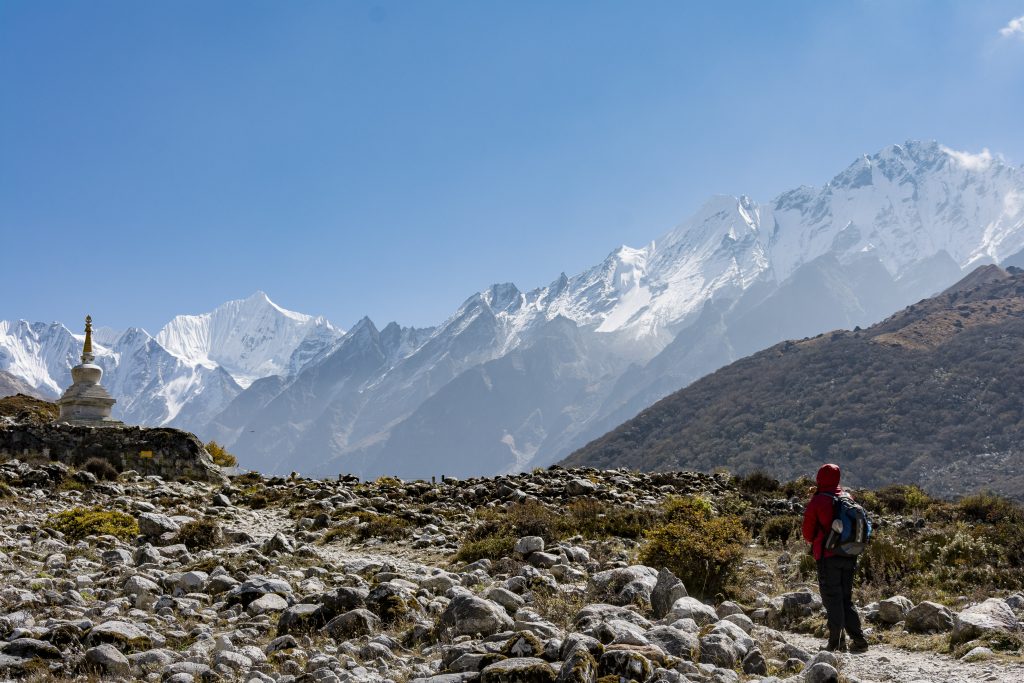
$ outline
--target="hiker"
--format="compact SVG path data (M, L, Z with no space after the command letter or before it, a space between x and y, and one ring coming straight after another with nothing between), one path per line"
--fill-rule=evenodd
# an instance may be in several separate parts
M805 540L811 544L811 552L817 563L818 582L822 601L827 613L828 633L827 651L840 651L844 641L844 629L851 639L850 652L864 652L869 647L862 629L859 616L852 602L853 579L857 560L856 556L844 556L825 548L826 542L833 524L835 499L842 495L849 496L839 485L841 475L840 468L834 464L825 464L818 471L816 477L817 488L805 510L802 530Z

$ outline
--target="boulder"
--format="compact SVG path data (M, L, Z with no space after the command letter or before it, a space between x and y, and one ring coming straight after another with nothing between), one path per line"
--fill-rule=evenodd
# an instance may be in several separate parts
M450 629L457 635L471 635L480 634L486 636L502 631L512 630L513 626L513 621L501 606L488 600L466 593L462 593L453 598L441 616L440 625L444 628Z
M159 538L166 533L175 533L181 528L178 524L165 515L149 512L139 513L137 519L140 533L144 536L155 539Z
M89 631L87 641L89 645L98 645L104 643L109 643L123 649L146 649L152 645L152 638L146 633L133 623L119 620L110 620L95 626Z
M767 662L760 649L755 647L749 651L742 661L741 666L744 673L748 675L766 676L768 672L768 667Z
M612 622L619 621L633 624L646 631L651 628L651 624L639 614L630 608L599 603L595 603L587 606L580 610L575 619L575 627L578 632L596 639L603 643L610 643L614 640L621 630L612 626Z
M323 627L322 631L338 642L364 635L371 635L379 632L381 625L381 619L367 609L357 608L336 617Z
M591 590L616 605L629 605L638 602L649 604L651 600L651 595L657 582L658 573L653 568L641 565L610 569L593 575L590 580Z
M61 659L63 655L59 649L50 643L32 638L22 637L0 645L0 650L5 655L12 657L30 659Z
M249 614L256 615L272 612L278 612L286 610L289 605L286 599L274 593L268 593L250 602L246 609Z
M983 602L967 608L956 615L954 619L951 641L955 643L962 643L994 632L1009 633L1017 630L1019 625L1016 616L1005 600L997 598L989 598Z
M942 632L950 631L953 627L954 620L952 612L946 607L934 602L924 601L912 608L905 616L905 623L908 630L915 633Z
M538 536L527 536L518 539L515 544L514 548L514 552L519 555L525 557L535 552L543 552L545 545L543 538Z
M724 633L712 633L700 639L700 662L728 669L735 669L741 658L742 653L736 643Z
M650 660L640 653L626 649L617 649L615 650L607 650L601 657L599 664L599 673L600 677L609 676L615 676L621 681L633 680L642 682L648 680L653 672L653 667Z
M697 624L702 625L714 623L718 620L718 616L714 608L701 602L695 598L689 597L683 597L678 599L674 602L670 611L666 618L673 621L680 619L693 619Z
M128 658L115 647L105 643L88 649L85 653L85 660L88 667L97 671L102 675L120 677L129 675L130 667Z
M804 679L806 683L839 683L839 675L837 669L832 665L822 662L818 662L809 667L804 674Z
M656 645L669 655L683 659L692 660L693 654L699 646L699 640L696 635L670 626L658 626L646 632L645 636L651 643Z
M556 671L551 665L540 658L526 657L524 658L512 658L493 663L485 667L480 674L480 683L553 683L556 679Z
M904 620L907 614L913 607L912 603L908 598L898 595L878 602L878 619L886 624L895 624Z
M277 632L280 635L299 633L308 633L320 628L323 624L320 620L320 606L315 604L302 603L287 608L281 614L278 621Z
M598 664L593 655L585 647L579 646L572 649L564 659L556 679L557 683L595 683L598 676Z
M505 644L502 648L502 654L507 657L513 658L532 657L540 657L544 651L544 646L536 635L529 631L519 631L512 636Z
M659 619L665 616L679 598L688 596L685 586L669 569L662 568L657 575L655 585L650 595L651 606L654 617Z

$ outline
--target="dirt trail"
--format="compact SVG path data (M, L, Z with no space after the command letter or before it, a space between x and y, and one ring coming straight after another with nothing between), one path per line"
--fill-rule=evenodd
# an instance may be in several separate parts
M930 652L913 652L885 645L873 645L867 653L853 655L844 653L840 655L843 673L853 675L865 682L932 683L1024 683L1024 664L999 662L995 660L973 663L962 662L947 655ZM822 643L821 639L803 634L784 632L788 641L812 652L819 650Z

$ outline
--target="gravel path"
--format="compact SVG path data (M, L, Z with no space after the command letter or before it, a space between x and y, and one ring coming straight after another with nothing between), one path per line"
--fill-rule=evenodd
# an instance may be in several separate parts
M1024 664L991 661L974 663L961 662L946 655L930 652L912 652L885 645L873 645L867 653L853 655L844 653L839 656L843 663L842 672L856 676L865 682L934 683L1024 683ZM821 648L821 639L803 634L786 632L785 637L792 643L813 652Z

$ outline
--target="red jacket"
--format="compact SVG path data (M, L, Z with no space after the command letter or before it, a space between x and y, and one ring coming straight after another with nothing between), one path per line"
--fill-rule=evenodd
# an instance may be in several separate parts
M813 495L805 510L802 528L803 538L812 545L812 553L815 559L820 559L835 556L834 553L822 547L827 536L833 520L833 497L827 494L839 495L844 491L839 485L841 475L840 468L833 464L826 464L821 467L816 475L817 493Z

